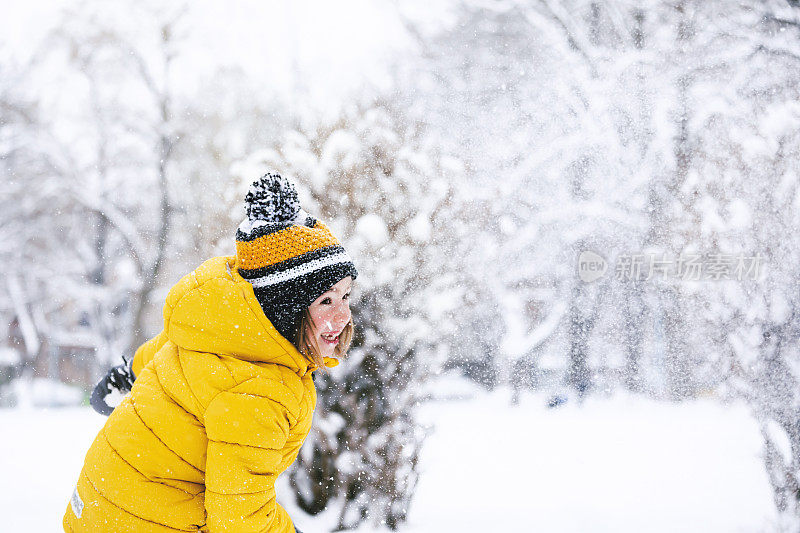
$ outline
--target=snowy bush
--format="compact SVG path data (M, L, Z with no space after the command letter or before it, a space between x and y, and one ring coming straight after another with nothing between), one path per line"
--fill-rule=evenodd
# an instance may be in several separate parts
M259 151L234 165L233 172L242 182L272 169L297 181L302 206L331 226L356 262L359 272L351 301L357 331L348 358L330 372L314 374L319 396L314 428L290 474L300 507L314 515L330 505L340 506L339 528L350 529L367 520L397 529L405 519L417 479L416 465L425 432L414 419L423 382L442 365L441 347L448 342L442 333L449 315L430 303L440 292L457 290L457 278L445 276L451 262L447 252L453 245L452 221L449 217L452 172L442 166L443 157L435 147L422 144L418 124L409 123L391 106L378 100L343 112L335 121L289 131L274 145Z

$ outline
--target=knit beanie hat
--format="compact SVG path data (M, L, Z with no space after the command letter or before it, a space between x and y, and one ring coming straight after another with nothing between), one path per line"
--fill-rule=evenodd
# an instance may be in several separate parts
M247 216L236 231L237 266L239 274L253 285L255 294L265 314L281 335L291 342L295 342L302 312L331 287L349 275L355 280L358 273L350 257L325 224L311 216L301 208L294 183L276 173L268 173L252 184L245 198Z

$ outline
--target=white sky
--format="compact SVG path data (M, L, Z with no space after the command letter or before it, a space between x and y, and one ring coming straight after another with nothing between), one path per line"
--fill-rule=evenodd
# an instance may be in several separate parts
M188 83L211 75L215 67L221 63L241 65L253 78L267 84L285 96L303 86L314 103L325 105L357 89L366 82L382 87L388 83L389 55L411 45L399 21L392 3L363 0L339 0L335 2L310 0L275 1L239 0L228 2L197 0L192 3L191 41L198 51L174 66L180 69L178 78ZM58 8L71 3L64 0L28 0L6 4L0 19L0 49L7 45L7 52L20 61L24 61L41 38L58 20Z

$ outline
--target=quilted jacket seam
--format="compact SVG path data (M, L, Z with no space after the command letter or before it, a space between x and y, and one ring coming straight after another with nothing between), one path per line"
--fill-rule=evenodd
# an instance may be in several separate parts
M227 392L233 394L252 396L275 402L285 408L292 416L295 420L295 424L290 424L290 429L294 427L300 418L300 412L302 408L301 404L298 403L296 411L279 400L271 396L242 392L235 392L234 389L250 381L258 379L265 379L281 386L287 389L292 397L296 397L289 387L280 381L274 379L266 378L259 376L253 376L233 385L232 387L218 391L207 404L203 413L203 417L205 421L207 411L209 407L220 394Z
M219 444L224 444L249 448L263 450L268 450L280 452L283 450L283 447L277 448L247 444L232 442L221 440L216 439L208 438L208 442L211 442Z
M188 531L196 531L196 529L187 530L185 529L177 529L162 523L144 518L120 506L112 501L100 491L88 476L84 474L86 480L100 497L112 506L117 508L143 521L163 527L173 531L179 531L183 532ZM115 449L115 453L117 453Z
M145 421L139 412L137 407L133 398L131 398L130 403L134 413L149 432L167 449L184 463L196 471L202 474L203 471L190 463L178 453L165 443ZM134 469L133 465L129 465ZM108 446L111 446L110 441ZM192 494L186 491L188 494ZM123 459L123 461L128 462ZM144 473L140 472L144 475Z
M190 382L184 369L182 358L182 349L176 345L176 356L181 375L185 382L194 399L195 406L198 410L198 412L202 411L203 407L199 397L192 387ZM196 418L201 425L203 424L198 415L193 414L195 413L189 413Z
M206 491L217 495L226 496L249 496L265 494L267 491L261 490L253 492L239 492L231 493L221 492L215 491L211 489L207 489ZM277 501L275 496L269 498L268 501L273 500Z

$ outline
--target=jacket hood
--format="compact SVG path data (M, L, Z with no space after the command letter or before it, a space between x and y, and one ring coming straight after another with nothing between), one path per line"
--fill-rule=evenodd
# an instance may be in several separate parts
M288 367L300 375L317 369L317 365L305 358L290 341L281 336L264 313L254 293L252 285L237 273L235 256L210 258L183 278L169 290L164 309L164 330L169 340L178 346L190 350L225 355L252 362L274 363ZM337 359L325 357L325 366L331 367L338 364Z

